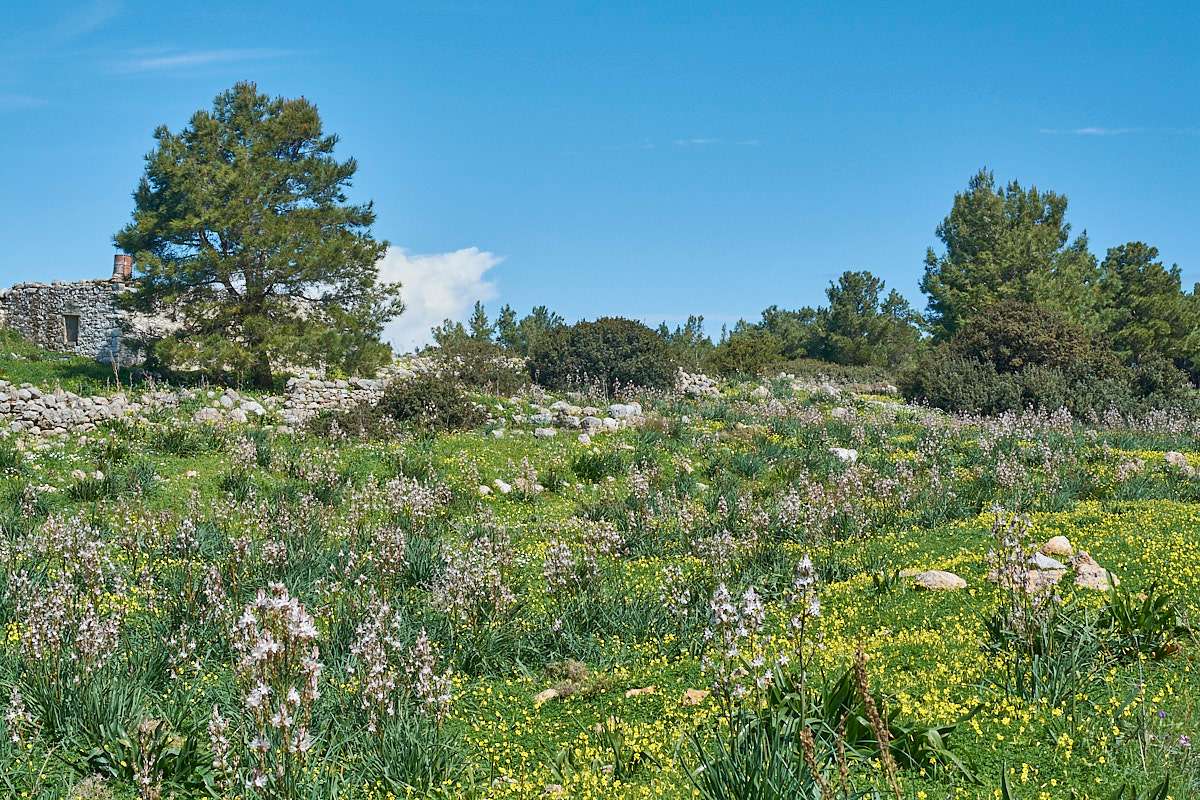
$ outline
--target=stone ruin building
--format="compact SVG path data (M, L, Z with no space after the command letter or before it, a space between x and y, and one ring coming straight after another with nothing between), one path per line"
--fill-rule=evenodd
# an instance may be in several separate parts
M142 360L140 348L129 338L132 318L119 307L118 297L132 288L132 256L116 253L111 278L71 282L21 283L0 291L0 326L11 328L27 339L46 349L95 359L104 363L132 364Z

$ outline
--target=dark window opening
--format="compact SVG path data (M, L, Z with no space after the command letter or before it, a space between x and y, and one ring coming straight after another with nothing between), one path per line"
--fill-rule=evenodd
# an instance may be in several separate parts
M70 315L64 315L64 336L66 345L77 345L79 340L80 319L79 315Z

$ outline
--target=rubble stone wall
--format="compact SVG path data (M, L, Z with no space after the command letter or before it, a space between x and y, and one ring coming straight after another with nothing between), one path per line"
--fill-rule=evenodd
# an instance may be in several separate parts
M117 304L117 298L125 289L125 283L96 280L65 283L31 283L19 284L0 292L0 323L16 331L25 338L44 348L110 363L116 358L123 364L135 362L139 355L122 343L122 324L124 314ZM78 318L78 335L74 342L68 340L68 318Z

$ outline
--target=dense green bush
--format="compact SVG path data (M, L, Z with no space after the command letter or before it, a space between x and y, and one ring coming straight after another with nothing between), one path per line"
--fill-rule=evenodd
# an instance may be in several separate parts
M453 378L467 386L494 395L509 396L528 386L530 381L528 371L523 359L514 357L490 340L462 336L449 339L436 348L432 348L428 354L438 362L438 371Z
M951 350L958 355L991 364L1001 374L1019 372L1027 366L1035 365L1063 369L1096 356L1091 340L1083 328L1067 319L1060 311L1024 301L1002 301L981 309L950 341Z
M770 332L757 327L748 327L740 330L736 330L721 342L709 356L707 367L724 376L738 376L757 377L782 360L782 341Z
M426 430L460 430L472 428L482 423L486 414L468 395L465 388L461 383L446 375L434 372L425 372L403 379L394 381L387 385L377 405L378 412L388 419Z
M529 370L534 381L549 388L562 389L573 383L598 383L609 395L614 394L622 387L666 388L674 384L675 368L664 340L653 330L637 321L616 317L608 317L590 321L582 321L572 326L551 331L538 339L530 349Z
M1150 359L1131 367L1122 364L1106 346L1088 337L1086 332L1056 311L1016 301L995 304L977 315L946 344L930 349L901 379L900 388L906 397L951 411L993 414L1028 407L1056 410L1063 407L1080 417L1113 409L1127 412L1146 407L1179 406L1192 403L1193 394L1185 374L1163 359Z

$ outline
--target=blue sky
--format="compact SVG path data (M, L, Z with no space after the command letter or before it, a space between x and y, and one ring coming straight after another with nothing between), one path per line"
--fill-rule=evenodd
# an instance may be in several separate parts
M0 143L6 155L0 210L0 283L107 276L111 268L111 235L130 217L131 195L158 123L175 129L238 79L253 79L269 94L307 95L361 166L352 195L377 202L377 234L395 246L385 270L408 284L412 313L392 336L413 339L428 320L459 313L478 297L524 309L542 302L572 318L610 313L671 322L702 312L712 330L775 303L788 308L820 302L829 279L847 268L869 268L924 308L917 286L924 253L954 194L979 167L1068 194L1075 231L1087 229L1095 252L1134 238L1151 242L1192 281L1200 280L1200 10L1196 4L990 3L990 15L964 2L915 4L455 2L154 2L95 0L88 2L6 3L0 13Z

